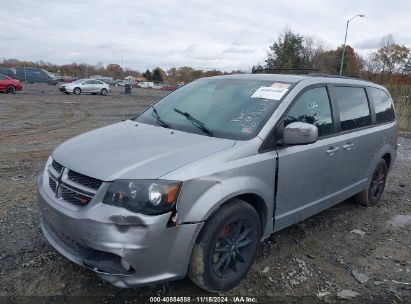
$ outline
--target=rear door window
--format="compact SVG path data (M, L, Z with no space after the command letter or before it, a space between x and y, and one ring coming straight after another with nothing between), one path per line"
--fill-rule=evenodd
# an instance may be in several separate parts
M318 127L318 137L326 136L334 133L334 128L332 118L332 114L330 105L330 101L326 87L318 87L309 89L302 94L287 113L284 120L284 126L285 126L292 122L303 122L312 124Z
M342 131L350 130L367 126L371 124L371 118L369 106L367 96L364 88L358 87L340 86L336 86L335 89L340 116L341 126Z
M396 118L395 117L392 101L389 95L384 91L380 89L370 87L369 90L372 100L374 104L376 116L376 123L383 123L392 121Z

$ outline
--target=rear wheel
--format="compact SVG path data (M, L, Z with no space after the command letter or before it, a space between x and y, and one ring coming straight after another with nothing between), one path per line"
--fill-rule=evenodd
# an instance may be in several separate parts
M77 87L77 88L74 89L73 92L75 95L80 95L81 93L81 89Z
M11 85L6 88L6 93L11 94L15 94L16 90L14 86Z
M385 188L385 185L388 172L388 168L385 160L381 159L378 163L369 182L367 189L359 193L354 197L357 202L363 205L368 207L376 205L382 195Z
M208 291L215 292L228 290L236 286L245 276L251 267L257 251L261 236L261 229L259 216L256 211L252 206L241 200L236 199L224 206L207 221L194 246L189 266L188 275L195 284Z
M105 96L106 94L107 96L107 89L103 88L101 91L101 95Z

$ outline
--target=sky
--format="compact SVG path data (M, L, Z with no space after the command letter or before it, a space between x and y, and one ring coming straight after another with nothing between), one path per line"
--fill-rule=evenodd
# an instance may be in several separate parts
M40 60L60 64L73 63L103 64L116 63L141 71L158 66L167 69L171 67L188 66L205 70L215 69L229 71L238 69L250 70L253 65L264 62L268 50L281 31L287 28L304 35L315 36L324 41L329 48L334 48L343 43L345 31L346 20L357 14L365 14L365 18L357 18L350 22L347 44L354 46L357 52L364 56L377 49L384 34L392 33L396 42L411 47L411 0L346 0L342 1L320 0L289 0L285 1L267 0L227 0L223 1L205 0L156 0L146 1L73 0L67 1L45 0L14 0L0 6L0 59L7 58L36 61Z

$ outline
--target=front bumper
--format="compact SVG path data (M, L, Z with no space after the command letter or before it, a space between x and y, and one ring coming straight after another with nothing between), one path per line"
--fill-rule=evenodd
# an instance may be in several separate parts
M170 214L165 214L157 216L147 216L131 212L125 209L112 206L101 203L101 195L97 194L87 206L76 209L67 208L67 202L62 202L52 196L47 183L43 183L43 174L38 177L39 205L42 217L41 228L46 239L56 250L72 261L96 272L101 277L115 286L122 287L134 287L181 278L185 276L193 244L201 228L203 223L188 224L177 227L166 227ZM132 269L126 271L121 265L121 259L132 265Z

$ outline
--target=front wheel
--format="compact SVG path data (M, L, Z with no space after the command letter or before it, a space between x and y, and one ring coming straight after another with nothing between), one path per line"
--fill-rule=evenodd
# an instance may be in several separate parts
M101 91L101 95L105 96L106 94L107 96L108 91L107 93L107 89L103 88Z
M259 216L254 208L245 202L238 199L235 199L228 204L224 206L219 210L207 221L194 246L189 266L188 275L192 281L200 287L208 291L213 292L226 291L236 286L245 276L251 267L257 251L261 236L261 228Z
M80 95L81 93L81 89L79 88L75 88L73 91L74 94L76 95Z
M382 195L385 188L385 185L388 172L388 168L385 160L381 159L378 163L369 182L367 189L359 193L354 197L357 202L365 206L370 207L376 205Z
M16 90L14 86L11 85L6 88L6 93L11 94L15 94Z

